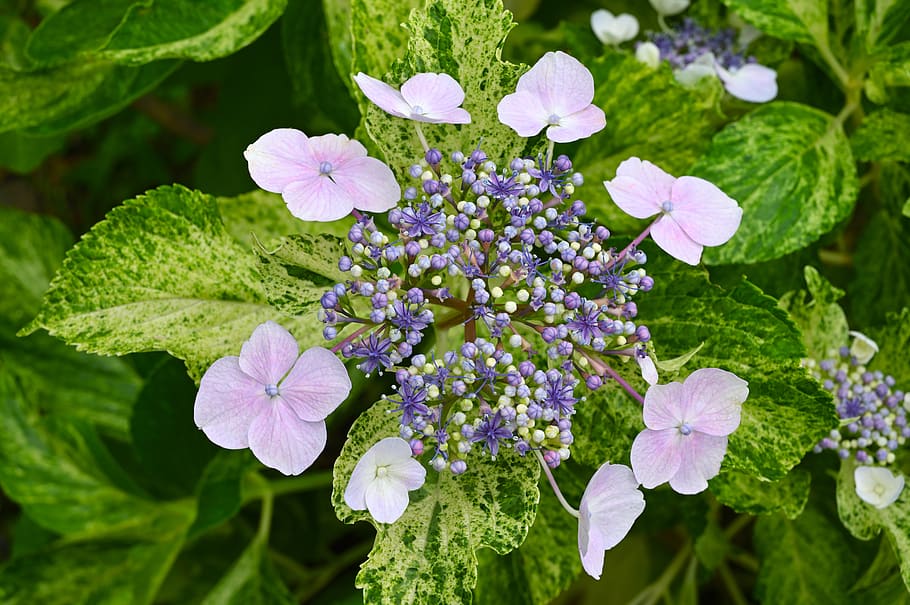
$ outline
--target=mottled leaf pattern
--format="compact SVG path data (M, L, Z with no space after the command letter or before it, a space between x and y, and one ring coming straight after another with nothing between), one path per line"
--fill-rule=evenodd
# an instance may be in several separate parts
M756 515L780 512L789 519L794 519L802 513L808 499L811 477L808 472L798 469L792 471L779 481L763 481L751 475L735 471L724 472L710 482L710 489L720 502L738 512Z
M761 30L780 38L811 44L827 44L828 32L828 8L826 0L722 0L726 5L744 19Z
M847 344L849 328L845 314L837 301L844 295L843 291L834 287L811 266L807 266L804 270L808 291L791 292L780 300L780 306L789 312L791 318L799 328L809 357L818 360L829 358L836 353L839 348Z

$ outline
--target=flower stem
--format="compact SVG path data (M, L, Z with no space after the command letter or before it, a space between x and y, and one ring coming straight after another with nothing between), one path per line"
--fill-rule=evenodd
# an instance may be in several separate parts
M661 597L665 594L673 580L691 554L692 549L691 544L687 543L685 547L680 550L658 579L638 594L634 600L630 601L630 605L653 605L659 601Z
M331 349L332 353L336 353L340 350L347 344L351 342L356 338L361 335L365 332L371 329L376 326L368 324L363 326L351 334L343 340L337 343Z
M262 494L261 514L259 526L254 540L262 544L267 544L270 531L274 499L274 495L270 489L265 489Z
M611 367L606 364L603 365L605 373L615 380L634 398L642 405L644 404L644 399L641 394L640 394Z
M415 122L414 124L419 139L425 152L429 151L429 146L423 132L419 122Z
M634 239L617 255L617 257L607 264L604 270L608 270L613 267L616 263L621 261L631 249L635 247L643 241L648 235L653 225L664 215L662 214L650 224Z
M551 140L548 143L548 148L547 148L545 165L548 170L550 166L552 159L553 152L555 147L555 142Z
M549 467L546 463L540 451L535 449L533 451L542 467L545 474L558 500L565 510L571 515L576 518L579 518L580 514L578 510L574 509L566 500L561 492Z

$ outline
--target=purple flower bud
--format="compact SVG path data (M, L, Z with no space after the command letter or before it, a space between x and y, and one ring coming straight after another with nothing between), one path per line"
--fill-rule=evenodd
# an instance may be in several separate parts
M481 242L487 244L492 242L495 236L494 232L490 229L486 228L479 231L477 235L477 239Z
M348 239L353 243L363 242L363 232L359 224L354 224L350 229L348 235Z
M596 390L602 386L603 382L600 376L595 375L591 375L586 378L585 382L587 387L591 390Z
M575 292L570 292L564 299L563 303L566 309L572 310L576 309L580 307L582 303L582 299L579 294Z
M439 150L434 148L431 148L425 152L425 159L429 165L436 165L440 163L442 159L442 154Z
M410 303L417 304L422 304L425 299L423 292L420 288L415 287L411 288L407 292L407 298Z
M325 340L333 340L337 335L337 329L332 326L326 326L323 330L323 336Z
M453 474L458 475L463 474L467 469L467 463L463 460L459 459L454 461L450 465L450 469Z
M413 200L417 198L418 192L416 188L412 186L408 186L405 190L402 197L406 200Z
M631 301L624 304L623 315L626 317L633 318L637 316L638 312L636 302Z
M639 283L639 287L641 291L646 292L650 291L653 287L654 281L652 277L646 275L646 276L642 277Z
M473 359L477 354L478 350L476 345L472 342L465 342L461 347L461 352L462 356L469 359Z
M432 179L428 179L423 182L422 186L425 193L432 195L437 193L440 189L440 185L438 181Z
M574 216L583 216L586 212L586 207L583 201L579 200L575 200L572 205L570 209L570 213Z
M555 328L548 326L541 332L541 336L544 341L548 343L552 343L557 337L557 332Z
M524 377L528 377L533 375L536 370L535 364L529 360L525 360L520 362L518 366L519 373Z
M648 342L651 337L649 329L645 325L640 325L636 330L636 335L640 342Z
M431 258L431 268L438 271L443 269L447 266L448 262L447 257L438 254L434 254Z
M484 184L480 181L475 181L471 186L471 191L476 195L481 195L485 193L486 189Z
M333 291L328 291L323 294L320 301L323 308L326 309L334 309L338 302L338 298Z
M423 454L424 450L424 445L422 441L418 439L412 439L410 442L411 451L414 456L419 456Z
M555 164L556 169L562 172L565 172L571 169L572 163L569 158L569 157L564 154L560 154L556 159Z
M385 307L388 303L388 299L386 295L382 293L375 293L371 298L371 303L374 309L381 309Z
M475 149L470 155L470 160L476 164L480 163L487 159L487 155L483 150L479 149Z
M588 260L582 256L578 254L573 260L573 267L577 270L583 272L587 271L589 264Z
M561 459L557 451L552 450L548 450L544 452L543 457L549 468L554 469L558 467L561 463Z
M606 227L602 226L598 226L595 230L595 237L599 240L607 240L610 236L610 231Z
M421 247L416 241L412 240L405 245L405 253L411 258L416 257L421 251Z
M570 342L566 341L561 341L557 346L557 353L562 356L571 356L574 348Z
M538 240L541 245L546 246L553 243L554 237L552 233L546 230L543 230L538 235Z
M418 164L414 164L409 167L409 173L412 178L419 178L423 172L423 168Z

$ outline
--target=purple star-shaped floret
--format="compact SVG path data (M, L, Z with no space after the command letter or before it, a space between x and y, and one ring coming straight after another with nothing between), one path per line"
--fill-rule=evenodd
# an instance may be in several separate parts
M566 327L577 334L580 342L588 346L593 338L603 337L604 334L600 328L600 321L598 318L600 314L600 309L597 305L593 304L585 304L582 309L577 312L574 318L566 323Z
M491 455L496 456L498 453L500 439L508 439L512 437L511 431L501 425L501 412L497 411L491 418L488 414L475 430L471 440L473 442L484 441L484 447L490 451Z
M398 393L400 401L390 398L390 400L398 404L396 411L402 412L401 425L410 425L413 421L416 415L424 416L428 414L430 410L425 403L427 396L426 391L422 388L414 388L407 380L398 388Z
M484 182L485 189L487 194L496 199L506 199L510 197L516 197L524 193L525 189L524 185L517 183L514 176L505 178L501 177L494 171Z
M401 210L401 217L400 224L407 227L408 235L412 237L418 237L422 235L433 235L443 230L445 226L444 220L440 212L433 212L428 203L422 203L416 208L408 207Z
M404 303L401 299L397 299L393 304L393 309L396 315L391 319L391 323L402 330L412 330L421 331L426 328L429 324L428 318L421 312L415 312L411 310L411 305Z
M353 347L352 355L366 359L357 366L365 373L369 374L381 366L383 368L387 368L392 365L389 353L392 341L388 338L379 339L375 333L371 333L367 339L361 339L359 344Z
M546 397L542 404L559 412L560 416L568 416L574 413L574 406L577 400L573 395L573 384L565 384L562 375L554 380L548 379L545 389L546 393Z

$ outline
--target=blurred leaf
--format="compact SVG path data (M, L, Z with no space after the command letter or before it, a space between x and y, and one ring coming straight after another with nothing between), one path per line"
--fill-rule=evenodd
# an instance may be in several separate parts
M781 480L772 482L762 480L742 472L732 471L724 472L710 481L710 489L720 502L740 513L759 515L780 512L789 519L796 519L802 512L808 500L811 476L808 472L798 469L790 472Z
M195 425L193 418L193 408L197 389L195 383L187 376L184 365L169 357L150 374L134 405L130 425L133 445L143 472L143 477L156 487L157 491L168 497L188 496L192 494L206 466L218 450Z
M46 529L37 523L24 513L21 512L12 530L12 558L18 558L32 554L43 549L52 543L58 536L58 534Z
M262 541L255 539L202 602L202 605L290 605L296 602L271 564L268 557L268 546Z
M865 92L871 101L880 104L888 103L893 97L904 97L907 93L906 88L910 86L910 41L892 46L878 56L878 61L874 63L869 71L865 84ZM903 90L889 90L897 87Z
M901 29L910 19L910 4L902 0L857 0L855 3L857 36L865 42L866 51L870 54L899 35Z
M910 228L910 220L881 211L874 215L860 236L854 256L854 265L859 268L871 268L858 270L849 287L851 299L851 317L858 326L870 326L882 324L886 313L900 311L910 300Z
M258 467L259 463L248 450L218 450L215 456L207 465L198 484L197 493L198 502L196 518L188 533L189 540L228 520L238 513L243 503L242 480L245 474L251 469Z
M698 560L706 569L713 572L725 559L730 549L730 545L725 535L723 530L718 523L712 520L707 525L704 531L698 535L695 541L694 548L695 553Z
M543 485L536 517L527 537L518 549L502 556L488 549L477 550L479 564L477 585L473 601L475 605L544 605L550 602L569 586L582 570L577 538L578 534L578 521L567 513L559 503L549 485ZM577 469L564 463L556 473L561 490L570 500L578 501L586 486Z
M23 69L26 65L26 60L23 55L24 48L31 31L27 24L21 19L0 14L0 69L7 68L15 70Z
M0 570L0 602L12 604L71 605L139 605L152 603L159 586L183 544L182 534L190 520L188 509L175 512L167 522L157 527L157 533L138 541L110 540L87 542L61 542L46 549L14 560Z
M366 511L353 511L344 503L343 494L355 465L367 450L384 436L397 435L399 418L389 413L388 402L381 401L362 414L354 423L334 467L333 502L338 519L348 523L366 519L377 528L376 541L368 559L361 567L355 584L364 589L364 603L470 603L477 578L477 549L486 547L501 555L511 552L523 542L535 517L539 495L538 486L539 466L532 456L520 458L512 451L502 451L494 462L487 457L475 457L463 475L428 470L425 486L409 493L410 503L404 515L391 525L378 524Z
M821 46L827 45L828 31L828 13L827 0L722 0L726 5L745 20L767 34L784 39Z
M844 296L844 292L834 287L811 266L805 266L804 271L808 292L802 290L789 293L780 300L779 305L787 311L800 330L809 357L818 360L827 359L848 342L849 328L845 314L837 301Z
M179 65L175 62L162 61L138 68L121 66L103 62L72 63L51 69L32 72L16 72L0 66L0 90L5 91L0 97L0 131L21 130L36 136L47 136L86 126L111 115L159 84Z
M900 313L889 313L886 317L886 323L880 328L867 333L880 347L879 351L868 365L871 370L880 370L885 374L894 377L897 385L901 388L906 390L910 385L910 356L906 355L910 347L910 308L905 307Z
M614 51L587 64L595 80L595 103L605 111L607 120L605 129L584 140L573 158L575 164L591 177L586 186L578 191L594 215L604 219L604 224L615 232L638 233L643 227L643 223L622 212L611 200L600 180L612 178L619 163L632 156L648 159L671 174L683 175L708 146L709 137L714 131L713 119L714 110L697 91L684 88L676 82L669 67L664 63L657 69L650 68L627 53ZM630 103L630 99L649 99L648 103Z
M705 249L704 260L706 264L761 261L778 257L806 246L830 230L850 213L856 201L858 185L853 157L842 127L827 114L807 106L786 102L775 102L763 106L738 121L727 126L713 138L710 149L692 169L692 174L709 180L738 202L743 208L742 224L731 240L723 246Z
M24 174L30 172L39 166L49 156L57 152L63 147L64 139L61 135L54 135L47 137L37 137L29 136L17 131L0 132L0 168L5 168L15 173Z
M173 58L206 61L229 55L255 40L283 13L287 0L209 0L203 3L187 3L180 0L111 0L100 5L94 0L75 0L43 21L33 33L26 49L27 55L39 65L46 66L68 62L81 55L122 63L137 65Z
M799 517L792 521L780 514L760 517L757 521L753 540L761 563L757 579L756 592L761 602L779 605L849 604L853 602L848 592L857 573L858 561L848 537L844 535L838 524L813 507L809 507Z
M880 543L878 552L872 563L864 574L850 590L851 594L856 601L868 605L910 605L910 595L902 580L899 565L889 541L882 539Z
M412 12L404 28L412 35L407 44L407 54L391 68L392 76L387 78L383 62L388 59L390 49L399 57L399 47L390 44L388 29L378 29L376 22L364 21L367 16L354 4L353 23L355 38L362 42L364 54L354 53L355 69L386 81L396 88L416 72L446 72L462 85L466 96L463 106L472 116L472 122L466 125L420 124L430 145L443 151L444 157L457 150L467 151L479 144L489 157L506 162L522 154L526 142L499 121L493 109L504 96L513 92L523 67L500 61L501 50L505 37L514 25L510 14L503 9L501 0L482 0L475 2L462 2L458 0L439 0ZM364 126L392 169L403 175L407 167L423 156L413 121L394 117L370 103L364 113ZM401 5L387 1L383 3L369 3L377 10L396 11L388 7ZM363 28L362 37L356 38Z
M179 186L155 189L116 208L68 253L67 258L45 297L44 306L28 330L43 328L83 350L109 355L162 349L186 361L191 374L197 379L214 359L236 354L257 325L280 315L263 300L255 260L225 232L214 198ZM321 324L312 313L304 318L283 320L304 348L321 341Z
M640 316L649 318L648 327L664 355L681 354L702 343L703 347L693 361L700 367L717 367L731 371L749 383L750 396L743 406L741 426L730 436L724 470L739 470L767 480L781 479L821 437L838 424L830 398L799 364L805 352L798 330L773 300L744 279L727 291L710 283L704 270L686 266L644 247L648 253L648 272L654 279L655 287L637 302Z
M850 140L856 158L863 161L894 160L910 162L910 149L906 143L910 138L910 115L900 113L887 109L881 109L871 113L865 117L860 127L852 136Z
M840 519L848 530L856 537L863 540L873 539L883 528L899 561L904 584L910 591L910 499L905 492L892 504L882 509L876 508L864 502L857 496L854 480L855 461L851 459L841 460L841 467L837 482L837 508Z

